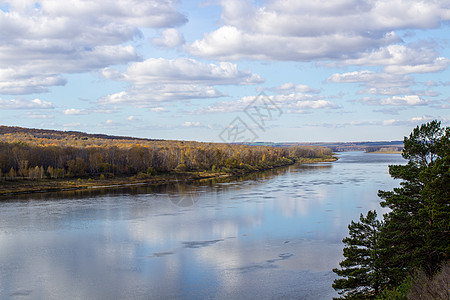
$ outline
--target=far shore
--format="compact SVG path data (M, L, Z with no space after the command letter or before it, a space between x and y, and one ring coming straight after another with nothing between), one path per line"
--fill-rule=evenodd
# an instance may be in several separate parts
M374 154L401 154L404 152L400 151L375 151L373 152L365 152L371 154L373 153Z
M52 179L41 179L37 180L27 179L4 180L0 181L0 196L4 196L21 194L53 192L86 189L95 189L121 187L141 185L157 185L175 182L183 182L187 183L195 181L207 179L222 178L258 172L266 170L273 169L300 163L311 163L328 162L337 161L336 157L330 158L303 158L293 163L281 165L273 167L254 170L236 169L226 172L198 171L200 172L173 172L165 174L152 175L147 178L137 178L137 176L125 177L117 177L104 179L96 178L82 178Z

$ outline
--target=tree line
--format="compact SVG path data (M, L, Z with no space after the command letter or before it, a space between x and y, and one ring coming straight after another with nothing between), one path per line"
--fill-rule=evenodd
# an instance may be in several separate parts
M308 158L331 157L333 151L324 147L294 147L286 148L262 146L235 145L219 143L209 143L178 141L169 141L125 138L121 139L110 138L106 139L102 136L84 135L54 131L45 134L22 131L18 132L7 132L0 136L0 179L11 180L20 178L27 179L60 178L75 177L79 178L101 176L106 177L139 175L148 176L158 173L200 171L207 171L254 170L292 163L300 158Z
M340 294L342 299L450 299L449 281L450 266L450 127L441 128L441 122L433 121L415 128L409 137L405 137L402 156L407 160L407 164L388 166L391 177L403 180L399 186L391 191L378 191L382 207L387 207L391 210L379 220L375 211L369 211L365 217L362 213L358 222L352 221L349 227L349 236L343 239L345 246L343 252L345 259L340 263L340 267L332 270L341 277L334 281L333 286Z

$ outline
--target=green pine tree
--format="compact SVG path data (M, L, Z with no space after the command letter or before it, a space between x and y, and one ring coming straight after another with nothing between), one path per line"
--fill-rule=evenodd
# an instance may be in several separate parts
M440 268L450 258L450 128L441 128L441 122L433 121L415 128L409 137L405 137L403 156L407 160L407 164L389 166L390 175L394 178L401 179L400 187L395 188L391 191L379 191L382 206L391 209L385 216L382 223L376 220L376 212L369 212L366 218L361 215L360 222L349 224L349 237L342 241L347 245L344 249L345 260L340 263L341 269L332 270L343 278L335 280L333 286L344 299L364 299L378 297L384 300L386 295L402 294L403 299L408 295L409 283L405 280L421 270L430 278L438 272Z
M400 283L408 273L417 268L423 269L429 277L437 272L442 262L448 258L450 246L450 155L450 128L442 129L439 121L433 121L415 128L409 137L405 137L403 157L409 161L406 165L389 166L391 177L403 179L400 187L388 192L379 191L379 195L382 199L381 206L390 208L391 212L385 215L384 225L380 235L380 246L383 250L381 254L384 262L384 271L390 280L389 285L394 286Z
M348 227L349 231L349 236L343 239L343 243L347 246L343 249L344 260L339 263L341 269L332 269L336 274L344 278L336 279L333 284L333 288L338 291L342 297L337 299L372 299L378 291L380 286L380 272L378 264L378 233L382 223L376 219L377 216L376 211L369 211L366 217L360 214L360 221L356 223L353 220Z

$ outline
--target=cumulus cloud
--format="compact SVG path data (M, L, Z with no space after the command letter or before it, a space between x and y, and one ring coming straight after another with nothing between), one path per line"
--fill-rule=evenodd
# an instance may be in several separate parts
M161 36L156 38L152 39L152 43L157 46L164 48L173 48L178 47L184 44L185 40L183 36L177 29L173 28L169 28L163 31L162 30Z
M15 109L13 110L22 109L53 109L55 108L53 104L49 102L48 102L38 99L30 100L32 101L21 99L17 99L5 100L0 98L0 109Z
M398 119L376 120L354 121L345 122L341 123L332 123L310 124L306 126L317 127L342 128L348 127L363 126L401 126L414 127L421 124L434 120L441 120L446 123L448 120L447 118L437 117L435 116L425 115L423 116L414 117L407 119Z
M163 107L152 107L154 108L150 108L149 111L154 112L168 112L169 110Z
M439 27L441 22L450 20L450 8L443 1L391 0L361 1L357 0L335 1L305 1L289 0L281 1L269 0L261 6L255 6L251 0L221 0L223 10L221 18L224 25L186 46L186 50L195 55L212 58L227 59L287 60L300 61L315 59L347 59L369 50L384 47L401 41L394 31L402 29L425 29Z
M414 83L413 77L404 75L393 74L379 73L366 70L361 71L357 71L345 73L336 73L331 75L326 81L336 83L364 83L366 86L373 87L391 88L392 87L407 87Z
M50 86L62 86L66 84L66 80L62 76L55 74L42 74L37 70L33 71L31 65L30 68L22 67L14 68L8 67L0 68L0 94L21 95L19 94L39 93L48 92Z
M169 84L165 85L152 85L148 86L142 85L138 86L134 86L128 90L105 96L99 99L99 104L122 104L131 105L135 107L150 107L151 110L155 103L156 102L178 100L184 100L208 98L215 98L225 96L226 94L220 92L212 87L206 87L195 85L178 85Z
M369 105L377 105L386 106L384 105L393 106L416 106L425 105L429 102L416 95L407 95L405 96L395 96L387 98L380 99L376 98L365 97L365 98L357 100L355 101L357 102Z
M188 19L177 11L174 2L169 0L151 0L147 1L129 0L108 1L104 0L89 0L85 1L77 0L60 1L54 0L42 0L36 1L25 0L8 2L8 10L0 10L0 35L2 39L0 46L0 93L7 94L27 94L39 92L47 92L49 87L66 84L61 73L74 73L85 72L118 64L123 64L133 61L138 61L142 58L133 47L125 44L142 35L140 28L160 28L178 26L185 23Z
M88 114L88 111L86 110L71 108L72 109L67 109L62 112L66 115L83 115Z
M414 93L419 94L432 93L432 91L422 92L414 91L410 88L415 82L412 76L401 74L380 73L366 70L356 71L344 73L337 73L333 74L327 78L326 82L339 83L359 83L363 88L357 92L360 94L389 95L401 95Z
M238 69L237 65L227 62L221 62L217 64L206 64L193 59L179 58L170 60L162 58L151 58L141 62L133 63L123 73L113 69L107 68L101 72L104 78L127 82L131 85L127 90L104 97L99 101L102 103L126 103L143 107L151 107L153 101L198 99L221 97L227 95L212 87L215 85L248 85L261 83L264 81L260 76L249 71L243 71Z
M307 85L299 84L295 84L291 82L290 82L282 84L282 85L271 88L270 90L277 92L281 94L288 94L296 92L307 93L317 94L321 92L319 91L321 90L313 88Z
M311 95L300 93L293 93L291 94L284 94L273 96L267 96L270 101L282 111L288 113L304 113L305 111L319 109L335 109L340 107L339 105L331 101L327 100L322 96L316 95ZM245 96L238 100L234 101L223 101L215 103L207 107L198 109L195 113L201 114L204 113L216 113L237 112L241 112L243 111L256 100L257 96Z
M222 85L235 84L246 85L263 83L264 81L260 76L249 71L243 71L238 69L237 65L227 62L221 62L217 64L206 64L193 59L183 58L172 59L156 58L150 58L142 62L133 63L127 68L126 72L122 73L106 68L102 73L105 78L133 82L133 84L169 84L173 83L190 84L201 84Z
M26 114L26 118L31 119L52 119L55 117L52 115L47 114L32 112L27 112Z
M413 117L409 119L404 120L394 119L384 120L382 121L382 125L389 126L406 126L413 127L419 125L423 123L432 121L437 119L445 122L448 120L445 118L438 117L427 115L422 115L424 116Z
M333 74L327 78L326 82L341 83L360 83L364 88L358 91L358 94L387 95L403 95L414 94L418 96L436 97L442 94L430 88L423 90L412 90L411 86L415 84L414 78L412 76L403 74L379 73L366 70L362 71L358 71L343 73L337 73Z
M85 115L93 113L108 114L110 114L114 111L110 109L100 108L94 108L82 109L71 108L63 110L63 114L68 115L75 115L73 116L81 115Z
M428 47L417 45L391 45L359 54L358 57L347 59L334 63L325 64L332 67L337 66L353 65L376 66L384 66L384 72L398 74L421 73L428 73L437 72L446 69L450 61L448 58L440 57L436 51L430 47Z
M325 35L320 38L312 36L270 35L265 32L257 33L248 33L239 28L227 25L222 27L215 31L204 35L204 39L194 41L192 44L186 45L185 50L194 55L209 58L216 58L222 60L236 60L243 59L266 60L295 61L307 61L317 59L338 59L345 55L348 51L359 52L380 45L384 45L400 41L399 38L392 32L384 35L375 40L365 36L357 36L349 33L341 32Z
M202 124L200 122L194 121L187 121L183 123L182 126L183 127L198 127Z

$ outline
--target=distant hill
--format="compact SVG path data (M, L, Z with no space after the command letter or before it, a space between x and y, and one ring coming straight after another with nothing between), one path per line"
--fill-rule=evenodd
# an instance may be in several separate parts
M160 139L139 138L124 136L118 136L102 134L92 134L76 131L63 131L43 129L28 128L7 126L0 126L0 136L9 135L25 135L35 139L58 140L105 140L126 141L130 142L137 141L145 142L164 141ZM403 147L403 141L377 141L375 142L332 142L302 143L298 142L280 143L265 142L247 143L237 143L235 144L258 146L284 147L301 146L318 146L330 148L333 152L352 151L362 151L373 152L380 149L385 148L401 150Z
M63 131L43 129L27 128L12 126L0 126L0 135L11 134L26 134L34 137L35 138L53 139L57 140L69 138L72 139L76 138L79 139L86 139L91 138L107 140L125 140L132 141L130 140L143 141L160 141L162 140L155 139L141 138L122 136L117 136L102 134L90 134L82 132L76 131Z

